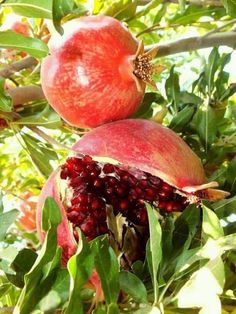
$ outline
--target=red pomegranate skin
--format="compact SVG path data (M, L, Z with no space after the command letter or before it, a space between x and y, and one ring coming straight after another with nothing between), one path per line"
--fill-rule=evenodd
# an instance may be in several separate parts
M57 179L59 168L51 174L43 188L41 192L37 206L36 216L37 228L41 241L43 241L45 237L45 233L42 229L41 222L42 224L42 211L45 201L47 197L53 197L60 209L61 209L62 221L58 227L57 231L58 239L58 243L62 250L62 265L65 266L68 260L76 251L77 245L73 236L73 232L70 227L66 216L65 209L61 201L59 189L57 185Z
M74 145L73 149L83 154L94 156L108 157L116 160L124 165L137 168L150 173L162 179L167 183L180 189L189 186L197 186L206 183L206 179L203 167L200 160L197 156L183 140L174 132L170 129L150 120L138 119L127 119L103 125L87 133Z
M138 42L124 26L117 20L111 17L103 16L90 16L88 17L82 17L68 22L63 25L64 33L62 36L57 33L53 34L49 42L50 55L45 58L42 64L41 71L41 79L43 90L48 101L55 110L65 121L74 126L84 128L91 128L109 122L129 117L136 111L142 100L144 93L144 85L142 92L138 91L133 76L133 67L130 62L134 57L138 46Z

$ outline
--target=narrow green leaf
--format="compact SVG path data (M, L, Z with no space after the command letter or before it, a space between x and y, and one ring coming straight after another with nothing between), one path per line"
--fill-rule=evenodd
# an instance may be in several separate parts
M51 227L54 227L60 224L61 220L61 212L57 204L52 197L47 197L44 204L42 218L42 226L44 231L48 231Z
M68 269L60 269L50 291L49 292L45 297L41 299L38 306L41 311L44 312L50 312L57 309L67 301L69 297L69 285L70 281L69 274L67 270Z
M176 220L175 223L175 228L173 234L173 243L174 251L179 253L178 254L188 249L190 245L192 240L196 233L200 222L200 209L194 205L189 205L181 214Z
M205 110L199 109L196 114L194 119L195 125L196 130L199 136L202 141L206 146L207 147L213 143L215 141L217 133L217 118L214 109L212 109L209 105Z
M16 273L16 276L15 274L13 279L13 277L11 277L11 282L15 285L21 288L23 288L24 284L24 275L30 270L34 263L37 257L37 255L34 251L24 248L26 249L21 250L12 262L11 267Z
M14 310L14 314L26 314L31 313L42 298L50 291L53 284L56 278L57 272L59 270L61 261L61 248L57 248L57 227L60 220L58 217L60 214L60 209L52 198L47 198L46 204L50 203L50 206L46 208L46 207L43 208L44 224L48 229L45 240L43 244L42 248L33 266L29 272L25 276L25 285L21 292L20 297L16 305ZM53 215L51 211L53 211L56 218L52 217L52 221L45 222L46 218L50 219ZM47 211L51 212L48 215Z
M40 0L42 1L34 0L6 0L5 2L0 5L4 6L8 6L12 8L14 12L20 15L28 17L43 18L51 18L52 4L52 0Z
M54 26L59 33L62 34L63 34L63 28L62 28L60 23L62 18L68 14L73 10L74 5L74 1L72 0L52 0L52 10L53 22Z
M0 289L0 298L5 295L7 295L8 292L11 287L11 284L9 283L4 283L6 284L1 284Z
M222 0L224 6L226 10L227 14L233 17L236 17L236 4L235 0Z
M195 112L195 108L192 106L186 106L173 117L169 126L172 129L176 132L178 132L183 131L181 130L189 124L192 119Z
M45 144L40 141L34 137L28 134L22 134L22 137L26 145L31 158L41 173L46 176L49 176L53 170L51 165L50 164L50 160L54 160L57 159L57 155L55 151L47 144Z
M222 226L220 225L220 221L215 213L204 205L202 206L203 210L203 216L202 231L202 235L205 240L209 239L207 238L212 238L216 240L224 235L224 232Z
M180 93L179 78L178 74L175 72L174 71L174 66L173 66L170 71L170 73L168 78L166 81L165 86L167 97L169 101L169 102L173 103L174 107L174 111L176 115L178 111L179 99Z
M100 236L95 239L92 243L92 250L95 254L95 266L100 278L106 302L108 305L117 302L118 297L120 288L119 287L119 264L116 256L113 250L109 244L108 237Z
M206 70L206 77L208 85L208 97L211 98L211 94L213 90L213 86L215 74L219 63L220 57L218 50L218 48L213 48L209 56L207 65Z
M83 307L81 296L81 291L82 287L86 284L90 276L91 276L94 265L94 254L91 249L85 238L81 232L79 232L79 237L80 241L79 242L78 249L75 255L71 257L69 261L67 266L70 276L70 291L69 302L65 312L65 314L84 314Z
M143 283L138 277L131 273L127 271L121 271L119 274L119 280L121 289L125 291L128 294L134 299L134 301L141 303L147 303L147 292L146 288Z
M15 209L9 211L8 212L0 213L0 227L1 225L0 232L0 241L3 241L7 232L7 231L9 228L15 221L19 213L19 211Z
M3 212L4 210L3 199L2 201L3 195L1 190L0 192L0 216Z
M34 57L39 58L45 57L48 53L48 47L44 42L39 39L35 38L26 37L22 35L9 30L10 31L4 31L0 32L0 47L3 48L9 48L27 52L29 54Z
M39 112L35 112L32 114L21 118L13 122L11 122L11 125L21 125L42 126L46 128L54 129L58 129L62 126L62 122L60 116L48 105L47 104L43 110Z
M154 291L154 304L156 304L158 299L158 289L157 276L159 265L162 259L162 248L161 244L162 238L162 232L156 212L148 203L146 203L146 207L148 215L149 226L150 234L149 247L150 251L150 255L148 259L148 265L152 280Z
M164 105L166 104L166 100L161 96L161 94L154 92L148 92L150 93L145 93L142 103L137 111L133 116L133 117L138 118L151 118L153 115L153 110L152 105L155 103L160 105Z

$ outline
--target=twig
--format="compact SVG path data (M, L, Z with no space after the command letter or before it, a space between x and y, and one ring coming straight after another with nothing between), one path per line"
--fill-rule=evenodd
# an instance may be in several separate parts
M31 101L36 100L44 99L45 97L41 87L40 86L30 85L31 86L18 87L8 90L7 93L11 96L13 104L13 106L18 106L16 105L24 104Z
M18 72L24 69L29 68L36 65L38 62L35 58L31 57L27 57L19 61L13 63L3 68L5 69L0 70L0 76L5 78L9 78L10 76L16 72Z
M213 34L216 33L220 32L219 31L232 24L235 24L236 23L236 19L232 19L234 20L231 20L223 24L224 25L219 26L216 28L210 31L204 35L203 34L203 38L208 37Z
M145 29L140 32L135 36L138 37L145 33L149 33L154 31L159 30L165 29L172 28L179 26L179 24L174 24L170 25L160 26L160 24L159 23L152 25L152 26Z
M236 32L232 31L228 31L230 32L217 33L204 38L204 36L196 36L187 38L179 39L175 41L167 42L162 44L158 44L150 45L145 47L145 52L156 47L160 48L159 49L156 57L162 57L178 53L183 52L191 51L205 48L223 46L228 46L234 48L236 41Z

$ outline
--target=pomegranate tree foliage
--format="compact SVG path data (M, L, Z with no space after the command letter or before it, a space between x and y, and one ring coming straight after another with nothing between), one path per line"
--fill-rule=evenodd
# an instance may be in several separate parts
M236 189L236 141L235 54L233 50L236 43L235 23L236 5L234 0L194 1L131 1L95 0L91 9L85 1L59 0L6 0L1 2L0 31L1 62L0 73L0 141L1 148L0 165L1 198L0 209L0 237L1 241L0 258L0 304L7 312L22 313L52 313L56 311L68 313L125 313L200 313L211 314L235 312L235 256L236 237L235 233ZM188 143L201 159L208 177L219 182L220 188L232 193L229 198L212 204L205 202L200 208L190 204L180 215L167 215L160 221L152 208L147 203L150 231L150 239L147 245L145 261L135 261L129 271L120 270L118 260L106 236L101 236L89 242L81 235L77 252L70 260L67 268L62 268L60 263L61 249L57 247L56 230L61 218L59 209L52 199L47 199L43 214L43 227L47 234L44 244L40 245L36 232L29 231L29 225L20 219L25 215L24 206L30 203L25 197L26 190L36 197L49 174L68 154L68 149L85 131L68 126L50 107L41 93L39 71L41 59L48 54L47 42L54 24L58 32L63 32L62 22L86 14L91 10L95 14L111 15L124 22L145 46L161 45L156 61L165 65L166 70L155 78L159 91L147 90L142 104L135 116L154 120L168 126L180 135ZM23 22L28 24L30 37L13 32L9 23L13 13ZM86 284L95 268L99 275L105 301L101 302L94 288ZM203 47L213 47L202 52Z

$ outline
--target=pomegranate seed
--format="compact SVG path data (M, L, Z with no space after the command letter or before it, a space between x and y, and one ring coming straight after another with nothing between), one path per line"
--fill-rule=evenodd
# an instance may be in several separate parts
M120 196L124 196L126 191L126 190L125 186L118 186L115 191L116 191L116 193Z
M76 222L79 214L78 213L77 211L72 211L67 214L68 218L71 222Z
M103 179L97 178L93 181L93 186L97 188L101 188L103 185L103 181L101 180Z
M128 209L129 204L127 200L121 200L119 204L119 206L121 210L125 210Z
M168 184L164 182L163 182L162 186L162 190L164 190L168 192L172 192L173 191L173 187L172 187Z
M88 172L87 172L83 170L83 171L80 172L80 177L85 179L86 178L89 176Z
M108 174L114 172L114 166L111 164L105 164L103 168L103 170L104 174Z
M94 162L91 156L87 155L85 155L82 159L83 162L88 164Z
M100 208L100 204L98 199L94 199L91 203L91 209L95 210Z

